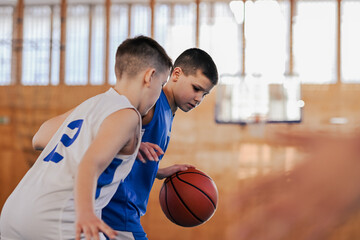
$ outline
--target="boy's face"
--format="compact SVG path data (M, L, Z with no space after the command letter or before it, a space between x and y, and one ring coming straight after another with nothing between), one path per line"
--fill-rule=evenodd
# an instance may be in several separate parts
M208 78L198 70L195 75L190 75L186 76L180 68L177 82L173 92L174 96L175 103L182 111L187 112L191 110L200 104L204 98L211 90L214 86Z

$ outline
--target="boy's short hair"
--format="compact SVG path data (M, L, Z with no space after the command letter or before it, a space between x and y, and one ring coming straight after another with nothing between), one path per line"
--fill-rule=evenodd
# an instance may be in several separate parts
M216 65L210 55L204 51L198 48L191 48L186 50L175 60L174 67L180 67L185 75L195 75L198 69L212 82L212 84L216 85L218 81L218 73Z
M132 38L129 38L122 42L117 49L116 55L115 66L115 73L118 80L125 74L129 77L133 77L141 71L145 69L150 67L156 70L155 74L158 73L163 73L172 69L173 65L171 59L161 45L150 37L142 36L143 35Z

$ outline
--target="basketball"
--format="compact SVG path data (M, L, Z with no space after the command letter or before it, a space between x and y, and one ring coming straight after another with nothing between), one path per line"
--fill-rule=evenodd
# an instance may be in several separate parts
M185 227L193 227L202 224L210 219L213 215L217 207L218 197L218 193L217 188L213 180L205 173L194 168L190 168L185 171L180 171L165 179L160 191L159 199L162 210L168 219L178 225Z

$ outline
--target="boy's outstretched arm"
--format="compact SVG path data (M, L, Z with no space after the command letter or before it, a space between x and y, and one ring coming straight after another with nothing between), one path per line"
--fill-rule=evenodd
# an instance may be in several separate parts
M158 157L164 154L163 150L156 144L148 142L142 142L140 146L140 148L137 157L141 162L146 163L147 160L154 161L159 161ZM158 169L158 171L156 177L160 180L164 178L168 177L175 173L179 171L185 171L190 167L195 167L189 164L176 164L165 168Z
M46 121L41 125L39 129L35 134L32 140L32 145L35 150L43 150L53 136L61 125L74 109L71 110L65 113L52 118Z
M110 238L114 238L117 233L95 215L94 207L95 191L97 180L100 175L111 162L116 155L133 137L137 135L136 131L139 131L139 115L132 109L122 109L112 114L105 119L101 125L98 132L79 165L76 178L75 189L76 225L76 240L80 239L80 234L84 232L86 239L99 239L99 232L103 232Z

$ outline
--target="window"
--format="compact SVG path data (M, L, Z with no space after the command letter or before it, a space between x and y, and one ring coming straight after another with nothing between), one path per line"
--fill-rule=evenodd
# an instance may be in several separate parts
M150 36L151 34L150 29L151 31L151 13L150 9L149 4L132 4L131 7L131 32L130 36L133 37L139 35L143 35Z
M337 1L313 1L301 0L297 2L294 23L294 38L293 42L294 64L294 70L296 74L298 74L302 83L336 83L336 72L336 9Z
M248 0L245 5L245 37L246 41L245 64L245 73L266 76L271 76L275 75L282 76L285 72L286 41L288 37L286 26L286 21L289 21L285 17L284 13L280 7L279 3L275 1L262 1L253 2Z
M241 22L237 23L228 3L202 3L200 7L200 45L199 47L210 53L217 65L219 74L236 74L241 72L242 52L242 27Z
M360 2L356 1L342 0L342 17L341 21L342 25L341 36L341 66L342 78L343 82L348 83L360 83L360 70L359 66L360 58L360 44L359 46L360 38L360 27L359 29L360 21L360 14L359 16L360 8Z
M110 27L110 48L109 61L109 80L110 84L115 84L116 78L114 71L115 60L115 56L117 48L128 36L132 37L140 35L150 36L151 24L151 14L149 5L143 4L116 4L111 6ZM130 32L128 32L128 28L129 24L128 15L130 9L131 13L131 23Z
M331 84L339 80L345 83L360 83L360 71L356 63L360 61L360 48L357 43L360 41L359 18L360 4L358 0L341 0L340 36L338 36L338 0L258 0L200 1L199 18L199 47L207 51L214 59L218 66L219 74L255 76L274 78L292 75L298 76L302 83L311 84ZM106 20L105 1L101 0L91 3L84 0L80 4L68 3L66 16L65 69L65 85L83 85L88 84L97 85L105 83L105 67L108 71L110 85L115 83L114 67L116 50L119 44L129 36L151 35L151 10L149 2L113 1L110 7L109 53L106 53ZM16 79L25 85L59 85L60 65L60 1L54 5L25 5L22 37L23 46L20 56L14 55L13 43L22 39L13 39L16 35L17 22L13 22L15 17L14 6L10 4L0 3L0 85L10 85L16 69L11 63L21 57L22 79ZM171 1L155 1L154 38L161 44L173 59L186 49L196 46L196 1L181 2ZM341 56L337 56L338 38L341 42ZM341 71L341 79L337 79L339 67ZM106 66L105 56L109 57L109 65ZM295 10L291 21L291 6Z
M89 35L89 19L90 9L88 5L69 5L67 11L66 34L66 63L65 72L66 70L65 83L68 85L83 85L87 84L88 77L88 73Z
M177 4L156 4L156 12L159 8L161 14L156 14L155 24L160 23L161 25L161 29L165 31L162 32L155 30L155 38L165 49L171 58L175 60L177 56L181 54L184 50L191 47L195 47L195 36L196 14L196 4L192 3L184 4ZM165 16L169 17L167 21L165 21Z
M91 30L92 28L91 37L91 47L90 54L91 52L90 71L90 84L95 85L103 84L105 79L104 80L105 62L105 39L106 33L105 28L106 30L105 17L105 9L103 5L96 5L91 7Z
M50 55L51 23L51 10L50 6L28 6L24 9L23 44L22 67L22 79L21 81L23 85L48 85L50 74L50 69L49 65L50 61Z
M109 71L109 84L115 84L116 80L115 73L114 74L115 56L116 50L120 43L126 39L128 35L128 20L127 16L128 12L128 5L124 4L115 4L111 6L110 13L110 35L109 52L110 50L109 58L110 56L108 69Z
M12 16L14 10L12 6L0 6L0 85L9 85L11 82L11 64L12 36L13 20Z
M50 57L51 63L50 70L51 74L49 74L50 76L50 83L53 85L58 85L59 83L60 61L60 37L61 39L60 33L61 29L60 18L60 7L61 6L57 5L56 6L52 6L51 8L53 12L52 21L52 37L50 43L50 49L51 59Z
M156 12L154 25L156 26L154 30L155 39L163 46L165 46L167 40L168 32L171 20L170 18L171 14L171 5L169 4L156 4L155 7L155 12Z

